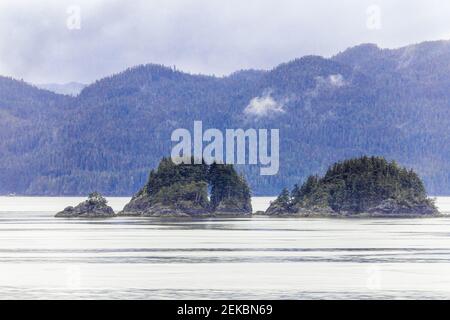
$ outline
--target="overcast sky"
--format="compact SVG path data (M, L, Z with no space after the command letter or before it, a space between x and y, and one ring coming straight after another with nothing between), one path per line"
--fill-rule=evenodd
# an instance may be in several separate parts
M56 0L0 0L0 75L12 76L36 83L62 82L77 81L87 83L137 64L150 63L160 63L193 73L224 75L240 69L269 69L280 63L309 54L329 56L356 44L371 42L383 47L397 47L427 40L450 39L450 0L381 0L377 1L355 0L316 0L312 1L294 0Z

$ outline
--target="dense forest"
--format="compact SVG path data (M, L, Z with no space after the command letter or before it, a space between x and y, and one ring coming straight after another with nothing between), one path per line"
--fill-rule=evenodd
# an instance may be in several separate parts
M97 81L83 89L77 97L60 95L39 89L24 82L0 77L0 194L14 193L32 195L83 195L93 190L109 195L132 195L147 181L149 169L155 167L162 157L169 154L173 145L169 138L175 128L192 129L194 120L202 120L204 128L253 128L280 129L280 173L274 176L260 176L258 166L237 166L238 170L245 174L254 195L275 195L285 186L292 187L312 174L323 174L328 166L340 160L363 155L380 155L414 169L423 179L429 193L435 195L450 194L450 41L425 42L393 50L380 49L374 45L363 45L351 48L329 59L316 56L308 56L280 65L269 71L244 70L225 77L192 75L159 65L141 65ZM251 107L257 102L258 108Z

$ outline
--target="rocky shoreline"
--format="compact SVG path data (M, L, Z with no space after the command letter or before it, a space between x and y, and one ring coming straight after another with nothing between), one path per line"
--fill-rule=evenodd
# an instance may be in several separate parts
M103 218L126 217L144 217L167 218L231 218L254 217L295 218L328 218L347 219L370 218L436 218L447 216L436 211L431 213L429 212L425 214L421 211L417 211L389 212L376 211L356 213L344 212L337 213L330 209L322 208L312 208L293 211L274 210L273 202L267 211L259 211L253 212L243 211L238 208L234 211L229 208L228 209L222 208L215 212L194 206L190 208L188 204L184 207L175 208L171 206L165 206L158 204L142 209L135 206L139 201L133 200L121 211L117 213L102 201L93 201L90 199L81 203L75 207L68 207L55 215L59 218Z
M142 195L137 197L133 197L131 201L126 205L122 211L118 212L117 216L129 216L136 217L134 216L151 217L181 217L202 216L206 217L212 214L205 208L191 202L177 203L177 205L166 205L159 203L153 203L149 201L148 197Z
M362 219L367 218L433 218L446 217L447 215L439 213L439 211L429 212L425 214L421 211L417 211L390 212L375 211L358 213L344 212L337 213L332 210L324 208L312 208L295 211L275 211L272 204L267 211L261 211L251 212L239 210L232 211L232 209L215 211L211 211L196 207L183 207L175 208L171 206L155 205L145 209L133 208L128 204L123 210L116 213L111 207L102 204L89 202L88 200L75 207L68 207L61 212L57 213L55 217L62 218L103 218L126 217L143 217L166 218L231 218L254 217L293 218L305 219L312 218Z
M389 199L376 206L369 208L365 211L359 212L343 211L337 212L329 207L319 207L315 206L311 207L306 207L296 206L288 208L283 207L276 203L272 202L268 209L264 212L258 214L262 215L271 216L310 217L329 217L333 218L337 217L348 218L367 217L365 218L376 217L394 218L403 217L441 217L443 216L435 207L424 204L418 204L410 206L399 204L393 200Z
M123 210L117 213L117 216L128 217L135 217L139 216L146 217L193 217L197 218L204 217L237 217L250 216L252 215L250 199L243 204L239 202L235 203L221 203L214 209L208 207L204 207L189 201L178 202L173 205L166 205L159 203L151 203L146 196L138 196L132 198L132 200L125 206Z
M349 219L382 218L391 218L395 219L408 218L420 218L420 219L449 217L446 215L441 213L427 214L413 214L409 213L399 214L374 213L362 212L357 214L345 213L325 213L319 212L297 213L290 213L273 215L269 215L262 211L252 214L255 216L261 216L277 218L300 218L298 219L306 218L304 219L313 218L319 218L342 219Z

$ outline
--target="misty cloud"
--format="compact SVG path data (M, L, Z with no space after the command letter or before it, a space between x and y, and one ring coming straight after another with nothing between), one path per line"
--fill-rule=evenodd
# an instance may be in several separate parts
M269 69L280 63L309 54L329 56L356 44L370 42L378 43L382 47L397 47L426 40L450 38L450 2L443 0L422 1L418 0L405 1L378 0L380 28L367 28L368 15L367 8L373 4L372 0L353 0L341 1L319 0L313 2L304 0L154 0L150 1L140 0L43 0L39 1L23 0L1 0L0 5L0 73L38 83L77 81L87 83L138 64L158 63L176 67L187 72L208 74L225 75L241 69ZM67 28L70 15L78 10L67 11L72 6L80 6L80 28Z
M306 97L316 97L322 93L331 90L336 90L349 84L341 74L332 74L327 76L321 76L315 77L315 87L310 90L306 92Z
M258 118L263 117L284 113L283 104L277 101L272 97L270 93L268 93L260 97L253 98L244 110L244 114L254 116Z
M346 85L346 80L345 82L344 77L340 74L333 74L328 77L328 80L331 86L335 87L339 87L338 88Z

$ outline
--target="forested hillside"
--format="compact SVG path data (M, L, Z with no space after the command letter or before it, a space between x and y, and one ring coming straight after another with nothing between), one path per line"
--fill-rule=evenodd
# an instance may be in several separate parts
M194 120L202 120L204 128L280 128L280 173L275 176L260 176L258 167L248 166L242 167L254 194L276 194L282 189L304 181L308 175L322 173L331 164L340 160L362 155L379 155L399 162L416 170L423 179L430 194L450 194L450 41L424 43L394 50L382 50L373 45L361 45L347 50L330 59L314 56L305 57L280 65L269 71L243 70L224 78L188 74L159 65L138 66L100 80L87 87L76 97L58 95L12 79L0 78L0 194L79 195L95 190L108 195L132 195L145 183L150 168L155 167L161 157L169 155L172 145L169 134L178 127L192 129Z

